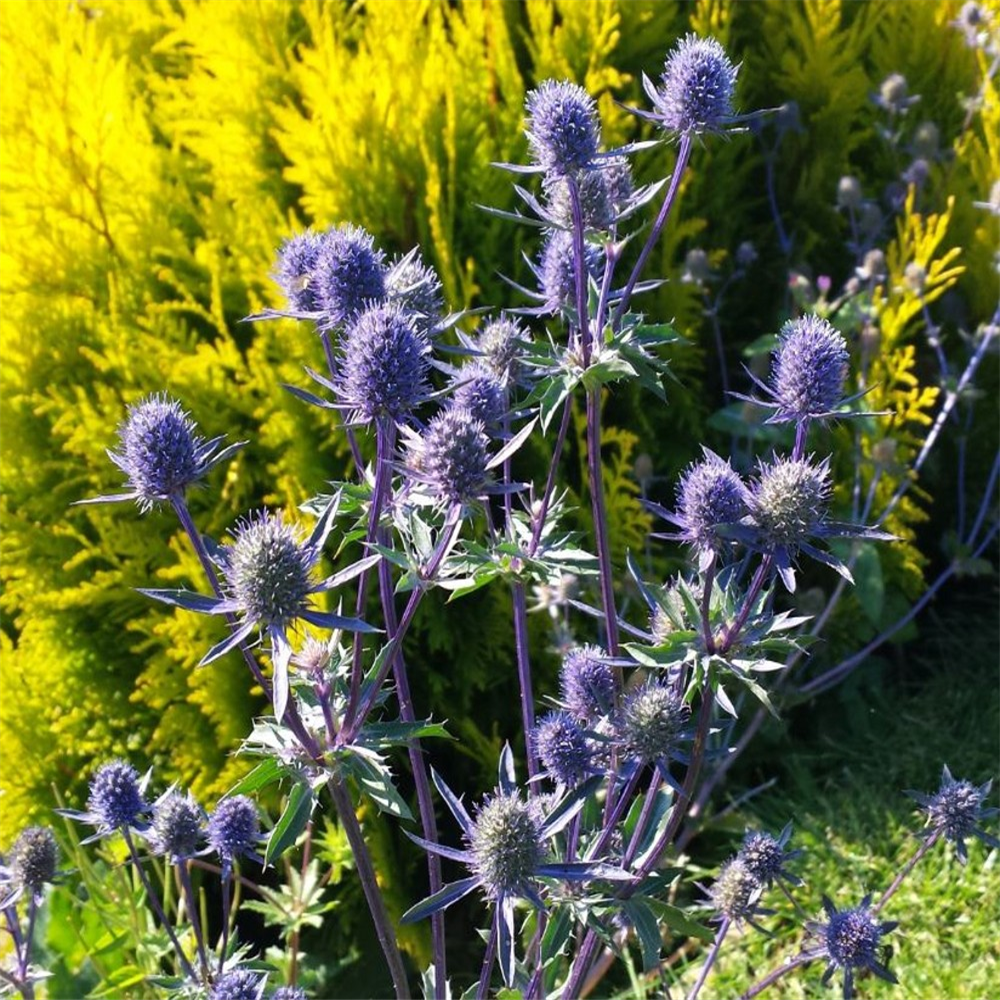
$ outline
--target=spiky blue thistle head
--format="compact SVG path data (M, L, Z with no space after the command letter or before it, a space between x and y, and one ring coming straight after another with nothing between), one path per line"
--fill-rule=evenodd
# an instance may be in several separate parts
M576 269L573 233L565 230L552 230L546 239L536 271L540 286L539 290L545 312L555 314L565 308L574 308L576 300ZM597 275L602 253L596 245L584 243L585 275Z
M717 878L708 893L713 906L718 913L732 920L740 921L753 915L762 891L762 884L744 860L737 856L730 859L722 865Z
M56 875L58 862L58 850L54 834L50 828L41 826L33 826L23 829L10 849L7 866L12 884L16 887L38 895L45 884L52 883Z
M302 987L296 986L285 985L277 988L271 996L269 1000L307 1000L307 995L305 991Z
M312 585L312 570L315 558L313 551L298 539L293 528L286 524L282 515L263 510L250 515L237 526L233 543L225 549L226 563L225 575L233 598L246 619L258 622L265 626L283 626L297 618L305 607Z
M997 815L997 808L983 808L992 787L992 780L977 786L966 780L955 779L945 764L938 791L930 795L913 792L907 793L919 803L927 819L928 835L938 835L955 844L957 857L962 865L967 862L968 854L964 839L971 836L981 840L989 847L1000 848L1000 841L980 828L979 824Z
M650 681L629 693L615 719L615 740L631 759L643 763L653 762L669 757L681 738L689 712L671 685Z
M136 823L148 808L141 791L139 776L135 768L124 760L113 760L101 766L92 777L89 788L88 810L102 829L109 831L123 829Z
M314 274L318 264L324 236L308 229L285 240L280 247L273 277L285 296L290 309L302 312L316 312L320 307L316 293Z
M817 465L806 459L777 457L769 463L762 464L751 492L750 505L752 519L758 530L761 544L765 549L794 548L815 533L825 520L832 493L829 468L826 462Z
M484 801L474 820L469 838L472 869L479 878L488 897L494 900L503 896L522 894L523 888L532 882L536 869L544 858L541 817L535 806L521 797L517 790L510 794L499 792Z
M580 176L577 183L584 229L590 231L604 231L611 225L614 215L604 171L595 169ZM567 229L573 226L573 215L569 181L562 175L552 175L545 178L545 187L548 197L547 210L552 220Z
M635 185L630 163L625 156L615 156L604 160L599 169L607 190L608 199L612 209L616 215L623 211L635 193Z
M226 861L230 861L239 856L253 853L259 838L260 827L257 810L251 799L243 795L236 795L220 801L208 821L208 840L210 845Z
M522 344L530 341L530 333L515 320L502 314L499 318L492 320L483 326L475 342L475 346L482 356L482 361L488 365L497 376L508 381L514 380L518 372L518 359L523 350Z
M222 973L209 988L209 1000L261 1000L266 984L266 976L246 969L237 969Z
M506 411L506 383L484 359L475 359L467 364L455 375L452 399L455 407L469 411L474 418L487 426L492 426L498 423Z
M533 735L534 746L538 757L551 776L558 782L570 788L578 785L594 772L594 747L584 728L574 716L564 710L547 714L539 721Z
M126 419L119 428L120 451L110 453L112 459L126 474L130 485L141 508L147 510L159 502L182 495L186 489L199 479L203 471L201 453L204 442L196 433L197 427L178 402L163 394L153 394L130 406Z
M844 337L825 320L815 315L807 315L785 323L779 335L779 344L772 363L770 389L776 404L775 420L800 421L831 414L841 402L848 370L849 354Z
M560 675L561 699L567 710L580 720L588 721L610 712L614 706L616 685L613 668L607 661L605 651L598 646L586 645L572 650L565 655Z
M388 302L397 304L406 312L411 314L414 325L425 333L432 328L443 308L442 282L434 268L426 263L416 249L392 261L385 277L385 292Z
M826 927L825 942L829 957L840 966L856 968L868 966L878 955L881 927L872 910L867 905L833 913Z
M350 321L370 302L381 300L385 295L385 273L383 253L375 247L373 237L363 229L350 223L329 230L323 235L311 283L318 308L325 314L322 325L328 328L341 326Z
M681 537L701 550L717 549L722 541L720 530L724 525L738 523L749 511L749 493L742 479L726 460L706 449L704 458L690 466L682 476L678 489L678 521L682 529Z
M796 885L801 884L799 879L784 868L785 863L802 852L785 850L793 832L789 823L777 838L766 832L760 831L747 831L742 845L737 855L760 883L764 886L769 886L776 880L783 880Z
M425 336L414 325L412 316L396 305L379 305L365 309L349 327L344 338L339 373L339 389L345 403L352 408L354 421L370 423L382 418L398 421L408 416L426 397L428 389L428 362L429 344Z
M419 477L439 498L456 503L467 503L479 497L487 483L488 440L483 423L475 418L467 409L451 405L434 417L420 439L415 464L419 472Z
M549 173L560 175L571 175L586 170L598 152L600 137L600 130L595 103L585 89L568 81L547 80L527 94L525 104L527 112L526 133L531 150L537 162Z
M729 58L722 45L715 38L701 38L690 34L680 40L667 57L660 85L655 91L654 101L657 114L663 127L681 135L721 132L733 117L733 99L738 69Z
M189 794L183 795L176 792L170 792L157 801L154 805L151 829L147 835L154 853L165 855L176 862L193 856L198 853L203 835L203 815L197 804Z

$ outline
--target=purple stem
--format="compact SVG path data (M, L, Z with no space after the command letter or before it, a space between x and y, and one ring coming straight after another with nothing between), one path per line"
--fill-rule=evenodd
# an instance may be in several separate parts
M224 862L221 881L222 924L218 968L218 974L222 975L224 968L230 930L231 908L231 900L230 885L232 874L232 862Z
M171 925L165 916L158 896L155 892L143 868L128 827L122 827L121 831L131 858L147 896L148 901L154 912L166 931L169 938L178 955L182 967L186 976L193 982L197 982L197 977L184 952Z
M373 919L377 935L390 973L397 998L403 999L411 997L406 974L396 940L396 936L377 882L376 876L350 796L342 781L332 777L328 783L336 810L354 856L359 876Z
M24 937L23 948L19 956L19 964L21 983L19 988L25 1000L31 1000L34 996L34 987L32 983L26 981L30 964L30 955L33 941L34 927L38 910L37 902L33 891L29 898L28 909L28 922Z
M823 957L824 953L820 951L801 952L798 956L788 960L781 966L774 970L741 995L740 1000L750 1000L795 969L811 963L817 959Z
M577 317L581 348L582 366L585 370L590 364L592 346L589 325L588 293L589 289L589 276L586 266L583 217L577 178L571 174L567 178L573 225L575 282Z
M730 927L731 921L729 917L724 917L697 979L687 996L687 1000L696 1000L718 955L722 943Z
M691 138L685 134L680 141L677 159L668 189L656 220L623 291L612 320L612 326L617 329L623 316L626 312L636 283L665 225L678 191L681 178L687 166L691 150Z
M501 917L497 905L492 922L479 980L476 996L476 1000L487 1000L493 967L495 963L499 921Z
M615 801L612 808L606 809L602 831L598 839L587 852L586 860L593 860L598 859L613 835L615 827L621 819L637 785L643 769L637 766L626 781L625 787ZM615 783L613 779L609 783L608 796L610 801Z
M533 699L528 640L528 629L525 585L516 581L513 586L513 612L522 715L530 794L536 796L539 792L538 782L531 781L539 772L534 743L531 734L535 725L535 711Z
M757 599L770 571L773 560L772 554L766 554L759 564L735 621L724 631L722 639L718 646L718 651L724 654L734 645Z
M533 518L532 536L529 548L529 556L534 556L538 548L548 509L554 492L559 463L568 432L571 415L571 397L567 396L563 404L563 412L559 430L551 458L548 477L543 495L537 512Z
M182 860L177 863L177 868L186 902L193 931L195 936L203 980L207 978L209 966L206 952L204 939L198 914L197 903L190 876L189 864L188 860Z
M903 881L925 854L929 852L941 837L941 830L935 830L930 837L926 838L918 849L899 873L889 887L883 894L873 909L874 914L878 914L898 889Z
M634 858L642 841L652 813L652 809L657 797L661 779L659 769L654 768L640 815L623 859L622 866L627 869Z

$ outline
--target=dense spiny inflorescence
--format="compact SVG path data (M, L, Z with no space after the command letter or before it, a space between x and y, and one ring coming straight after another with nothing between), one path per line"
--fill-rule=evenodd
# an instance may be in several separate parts
M51 883L56 875L58 860L58 851L53 831L49 827L33 826L25 829L20 833L10 850L7 866L10 874L10 879L15 888L24 890L38 895L45 884Z
M762 464L751 494L750 506L753 520L759 531L763 547L792 549L809 538L825 519L832 492L829 467L826 463L816 465L805 459L777 457L769 463Z
M531 803L522 799L519 793L505 794L499 792L483 803L475 819L469 839L473 869L480 879L487 894L492 900L510 894L523 894L523 888L531 882L536 869L542 861L544 854L539 816Z
M554 314L565 308L575 307L576 285L576 271L573 233L565 230L552 230L546 239L537 270L544 311ZM586 274L596 275L601 256L599 248L588 243L584 249Z
M253 853L259 838L259 818L253 801L246 796L239 795L220 800L208 823L208 840L210 845L227 863L239 856Z
M720 43L714 39L702 39L689 33L667 57L660 85L651 94L658 117L664 128L682 135L720 132L733 118L733 99L738 67L734 66Z
M290 986L286 985L278 988L271 995L270 1000L307 1000L307 995L304 989L297 986Z
M196 425L183 410L179 403L162 394L147 397L130 407L127 418L119 429L120 451L110 453L112 459L126 474L141 508L149 509L158 502L180 495L201 476L203 469L198 453L204 442L196 434Z
M603 170L593 170L582 175L578 183L581 212L584 229L590 231L605 231L610 225L615 215ZM564 176L546 178L545 186L548 194L548 211L553 221L568 229L572 227L573 221L569 182Z
M983 808L992 786L992 779L977 787L967 780L955 780L948 767L944 765L940 787L936 793L929 795L912 792L907 793L920 804L926 816L930 835L937 833L956 845L956 854L962 865L967 862L968 855L965 841L966 837L974 836L990 847L1000 848L1000 841L979 828L980 823L998 814L997 808Z
M718 548L722 541L719 529L724 525L738 523L748 512L748 490L739 475L727 461L707 449L704 459L691 465L683 475L678 488L678 516L682 529L681 537L702 550Z
M585 89L567 81L546 80L526 96L526 108L529 117L526 126L526 133L534 158L547 172L557 175L574 175L588 168L597 154L599 146L599 127L595 103Z
M555 780L569 787L576 786L594 772L594 752L593 743L578 720L566 711L556 711L548 714L540 720L533 735L536 752L543 765Z
M466 409L453 406L445 409L433 418L419 441L416 464L419 469L419 477L438 498L457 503L466 503L476 499L487 485L488 439L483 424Z
M285 523L281 515L262 511L249 517L238 526L233 544L226 549L226 577L233 595L247 619L263 624L283 626L298 617L307 604L307 598L310 591L314 553L297 539L295 531Z
M385 292L387 300L398 304L407 312L413 314L416 327L425 332L432 327L443 307L442 284L434 268L424 262L418 252L413 251L394 260L385 277Z
M774 358L771 375L771 390L777 406L773 420L799 421L826 415L834 411L841 401L848 370L849 354L843 336L824 319L811 315L788 321L781 330L779 346Z
M871 898L867 895L860 906L840 912L825 895L822 902L828 918L827 924L811 923L808 928L819 940L829 963L823 979L825 985L839 967L845 970L844 998L853 997L853 976L856 969L866 969L891 982L897 982L896 978L879 960L880 938L898 925L894 922L878 922L876 913L870 906Z
M583 721L590 721L611 711L614 704L616 684L612 666L606 661L606 652L598 646L586 645L566 653L560 675L562 703L575 717Z
M456 408L468 410L474 418L487 426L492 426L498 423L506 410L506 389L504 381L484 359L474 359L456 373L453 384L453 403Z
M266 984L266 976L244 969L239 969L222 973L209 988L209 1000L261 1000Z
M733 857L722 865L718 876L709 893L712 904L719 914L732 920L739 921L752 916L756 909L762 890L762 885L745 861L739 857Z
M382 252L375 248L372 236L359 227L349 224L328 230L323 236L312 280L316 302L324 315L321 325L328 328L340 326L353 320L369 302L380 300L385 296L385 270Z
M483 361L502 379L512 381L518 374L518 358L522 350L521 344L528 341L530 335L518 322L502 314L498 319L493 320L484 325L475 343L476 349L481 353Z
M316 295L314 275L323 243L323 236L311 230L306 230L285 240L279 250L277 263L273 277L283 292L291 309L302 312L316 312L320 307Z
M397 421L406 417L425 399L428 388L428 341L415 327L411 316L397 305L371 307L362 312L350 326L344 338L339 374L339 389L345 404L351 408L353 421L368 423L384 418Z
M166 855L173 861L181 861L198 853L203 834L203 817L201 811L189 794L183 795L171 791L154 804L152 826L147 836L154 853Z
M802 881L784 868L785 862L797 856L802 852L786 850L792 831L790 823L777 838L765 832L755 831L747 831L742 845L737 855L763 886L768 887L776 880L782 880L798 886Z
M88 810L100 827L107 832L126 828L134 824L148 809L140 788L139 777L134 767L122 760L114 760L101 766L92 777L89 788Z
M630 758L641 763L653 762L668 757L680 739L689 711L670 685L650 681L630 692L615 719L615 733L616 741Z

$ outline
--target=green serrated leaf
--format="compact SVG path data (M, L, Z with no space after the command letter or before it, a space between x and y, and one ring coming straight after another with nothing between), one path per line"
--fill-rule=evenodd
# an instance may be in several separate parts
M656 917L652 910L641 897L635 897L624 902L623 908L633 925L639 938L643 959L643 971L647 972L658 966L662 944L662 937Z
M349 759L348 768L358 782L362 790L375 804L381 811L399 818L409 820L413 819L411 811L394 786L388 766L379 764L353 753Z
M657 899L646 896L642 897L647 905L655 914L658 920L664 923L678 933L688 937L696 937L706 942L714 940L715 934L712 930L693 920L685 914L683 910Z
M281 764L273 758L268 758L257 765L242 779L227 792L225 796L230 797L238 794L249 795L279 780L284 772Z
M270 833L265 852L265 866L269 866L288 849L293 846L305 828L311 815L314 800L311 786L306 782L298 782L293 786L281 816Z

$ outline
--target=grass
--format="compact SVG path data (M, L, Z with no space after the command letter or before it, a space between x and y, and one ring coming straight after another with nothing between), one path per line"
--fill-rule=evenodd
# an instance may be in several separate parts
M778 832L790 819L795 824L792 845L805 851L793 867L806 884L792 892L808 919L822 919L821 896L826 893L840 909L857 905L868 891L878 898L919 845L920 816L903 789L937 790L942 763L947 763L956 777L980 783L997 774L1000 717L994 602L937 624L916 653L906 656L889 670L880 694L857 687L841 699L831 695L821 709L800 709L792 727L815 721L808 739L769 745L766 763L778 783L752 801L727 825L731 835L721 850L735 852L743 826ZM869 975L855 984L858 998L951 998L967 1000L1000 996L1000 858L977 840L970 841L970 864L961 867L950 844L940 844L921 861L884 909L882 919L899 921L900 926L882 940L891 948L891 968L900 980L897 987ZM730 932L717 964L700 995L703 1000L736 997L788 957L795 955L804 941L802 919L776 889L763 903L777 912L762 921L773 936L769 938L748 927ZM825 989L820 982L825 964L816 963L794 972L764 993L763 998L839 997L841 978ZM671 995L678 996L693 982L703 958L699 955L680 971ZM849 711L863 694L868 712Z

